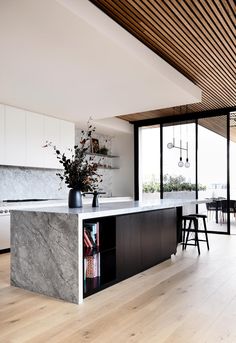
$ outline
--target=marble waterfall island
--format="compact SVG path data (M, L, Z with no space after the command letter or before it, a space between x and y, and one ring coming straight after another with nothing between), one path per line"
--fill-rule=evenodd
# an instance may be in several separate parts
M20 211L14 211L11 215L11 284L31 291L66 300L70 302L78 303L78 239L78 217L76 214L56 213L52 213L32 211Z
M11 211L11 285L77 304L82 302L83 298L125 279L170 258L171 254L175 253L177 244L176 233L177 213L176 209L188 204L194 204L200 201L192 200L173 200L163 199L153 203L133 201L108 203L101 204L99 208L93 208L89 205L76 209L70 209L66 206L47 207L31 209L20 209ZM96 226L100 241L99 246L93 249L91 254L86 253L84 247L84 229L88 224ZM87 275L85 270L88 258L94 260L96 255L97 275Z

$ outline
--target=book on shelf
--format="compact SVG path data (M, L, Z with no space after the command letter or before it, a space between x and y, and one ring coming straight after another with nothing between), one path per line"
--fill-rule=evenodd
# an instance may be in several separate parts
M86 275L87 265L87 261L85 257L84 260L84 280L86 280Z
M99 247L99 223L86 223L84 226L84 242L86 247Z
M93 246L93 245L88 236L86 230L84 230L84 246L87 248L92 248Z
M96 241L98 248L100 244L100 242L99 237L100 239L99 230L99 222L97 222L96 225L96 234L95 232L96 237Z

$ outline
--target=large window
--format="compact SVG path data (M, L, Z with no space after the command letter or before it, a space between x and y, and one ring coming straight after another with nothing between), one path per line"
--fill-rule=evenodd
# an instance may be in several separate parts
M198 191L198 198L203 199L208 198L213 201L209 204L205 205L205 204L199 206L199 212L208 214L208 230L227 232L227 215L222 213L222 200L225 204L227 200L227 116L218 116L220 117L203 118L198 120L198 183L206 185L206 189Z
M208 199L208 203L185 207L184 212L185 214L197 212L207 214L208 218L208 230L212 232L230 233L230 227L232 232L236 234L236 216L231 207L233 199L235 202L235 213L236 211L236 131L236 112L229 115L220 115L188 120L170 123L161 124L154 126L139 127L139 200L153 200L163 198L200 199Z
M231 202L235 204L236 202L236 112L230 114L230 198ZM232 234L236 234L236 214L232 213L231 215L230 213L230 224L231 232Z
M195 155L195 123L174 124L170 125L164 125L163 128L163 198L174 199L196 199L196 186L195 163L196 156ZM184 214L196 212L195 206L191 205L184 208Z
M139 180L139 187L140 191L139 196L140 200L145 200L160 199L160 127L158 126L156 127L148 127L140 128L139 138L140 140L140 157Z

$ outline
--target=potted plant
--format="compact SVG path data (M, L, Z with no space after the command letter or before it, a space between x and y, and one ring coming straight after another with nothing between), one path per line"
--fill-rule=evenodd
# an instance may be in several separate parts
M100 154L104 155L108 155L108 149L109 148L105 147L105 145L101 147L99 151Z
M61 182L64 181L66 185L70 188L68 202L69 208L77 208L82 207L82 197L83 193L88 192L93 192L98 190L99 185L102 181L102 175L98 174L97 170L99 162L94 162L94 156L87 155L87 152L89 152L90 146L90 142L92 134L95 130L95 127L88 122L88 126L87 130L81 130L81 137L79 145L75 145L73 149L68 149L68 150L72 156L68 158L65 153L63 153L55 146L53 146L51 142L46 142L45 147L52 146L55 151L58 161L63 165L64 171L56 174L60 177Z

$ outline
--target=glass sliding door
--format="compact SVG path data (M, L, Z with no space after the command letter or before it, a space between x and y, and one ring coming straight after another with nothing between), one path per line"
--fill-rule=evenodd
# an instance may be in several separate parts
M229 233L236 234L236 130L236 112L225 115L214 116L157 125L140 127L139 132L139 199L143 200L168 199L207 199L208 203L183 207L183 214L196 213L196 212L206 214L208 218L207 226L209 231L217 233Z
M230 206L231 210L230 217L230 230L231 234L236 234L236 217L235 213L236 209L236 112L232 113L230 113L230 201L232 206Z
M159 125L154 127L141 127L139 131L139 152L140 150L139 159L140 163L139 164L139 200L147 200L160 199L160 129Z
M189 122L183 123L174 123L170 125L163 125L163 198L174 199L196 199L196 154L195 150L196 133L195 135L196 127L195 123ZM196 213L196 205L188 205L183 208L183 214Z
M198 184L203 186L204 188L198 191L198 199L209 199L209 203L205 204L199 205L199 212L207 214L208 218L208 224L207 226L209 231L223 232L228 233L227 218L227 213L224 212L227 204L227 126L227 116L219 116L215 117L202 118L198 120Z

